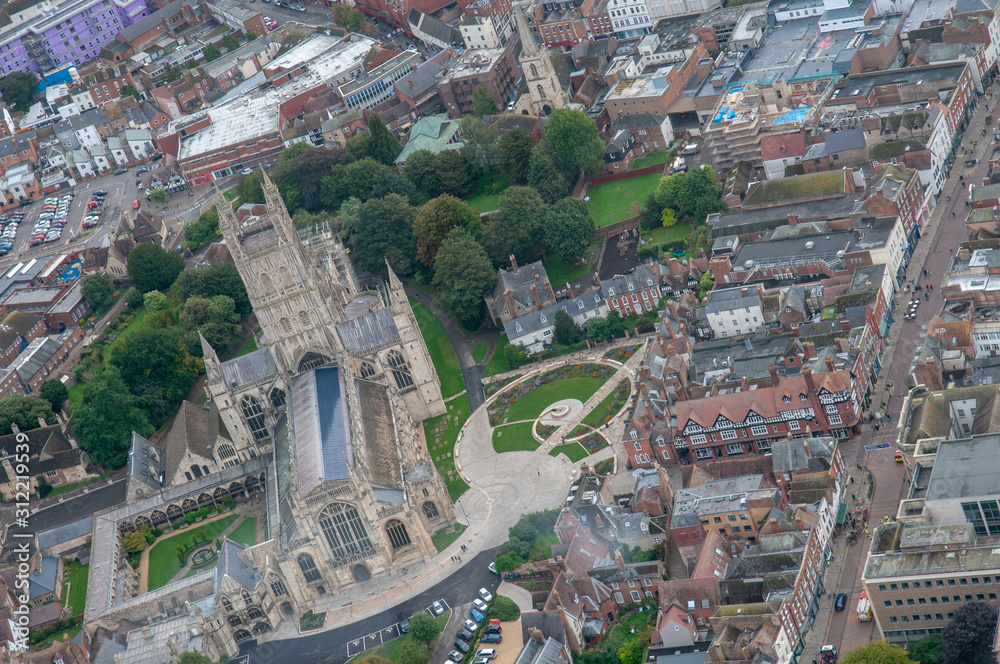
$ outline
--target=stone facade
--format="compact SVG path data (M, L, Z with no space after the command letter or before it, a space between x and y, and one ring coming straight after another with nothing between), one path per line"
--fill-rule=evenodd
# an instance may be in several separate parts
M519 3L514 3L514 13L522 44L521 52L518 58L522 69L524 81L530 100L532 115L549 115L552 111L563 107L569 102L558 78L546 47L537 43L531 33Z

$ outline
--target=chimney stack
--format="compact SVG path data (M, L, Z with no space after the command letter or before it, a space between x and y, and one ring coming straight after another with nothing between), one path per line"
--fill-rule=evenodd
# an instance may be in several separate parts
M806 360L816 359L817 353L814 342L805 342L802 344L803 350L803 354Z
M545 641L544 635L542 633L539 629L531 626L528 630L529 637L535 642L540 645L544 645Z
M621 550L616 550L614 554L614 559L615 565L620 571L624 572L625 568L625 562L622 555Z
M512 267L512 270L516 272L519 268L515 257L512 253L509 257L510 262Z
M540 294L536 285L532 284L530 288L531 293L538 310L544 309L543 304Z
M779 384L780 378L775 365L771 363L768 368L770 375L775 386Z
M797 225L797 216L793 213L787 213L787 221L788 225L793 227Z
M836 369L833 358L827 356L826 361L826 366L828 371L830 372L834 372L837 370Z

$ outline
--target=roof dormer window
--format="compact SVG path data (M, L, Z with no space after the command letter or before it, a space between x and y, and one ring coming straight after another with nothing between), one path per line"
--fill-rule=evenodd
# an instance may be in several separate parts
M790 403L790 399L787 395L782 398L784 403L788 404Z

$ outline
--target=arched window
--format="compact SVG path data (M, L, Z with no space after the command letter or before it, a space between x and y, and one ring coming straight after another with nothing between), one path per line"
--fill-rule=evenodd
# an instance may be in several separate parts
M193 480L192 479L191 473L189 472L185 472L186 479L189 481Z
M232 611L233 609L231 601L226 597L222 597L221 602L223 609L228 612Z
M196 465L192 465L191 468L191 473L193 474L194 478L198 478L202 477L203 474L201 469Z
M244 589L241 593L241 597L244 603L244 605L248 605L253 603L253 599L251 595Z
M273 388L270 394L270 399L273 407L278 408L283 407L286 403L286 395L284 391L278 388Z
M314 368L330 362L330 360L323 355L313 352L307 352L299 362L298 371L300 373L308 371Z
M425 516L429 520L433 520L439 518L439 512L434 502L430 501L427 501L422 504L422 510Z
M411 544L411 541L405 526L402 522L396 519L391 519L386 526L386 533L394 550L397 550Z
M318 581L322 578L311 556L307 554L303 554L298 557L297 561L300 568L307 583Z
M203 472L205 475L209 475L210 473L208 466L204 465L202 467Z
M336 560L343 559L353 555L366 555L374 552L374 548L364 523L359 512L354 506L342 503L334 503L324 509L319 518L319 524Z
M269 584L273 594L277 597L285 596L287 592L280 578L276 574L271 574L269 578Z
M530 66L531 74L532 78L536 78L539 76L538 71L538 70L535 64L531 64Z
M260 281L265 292L270 293L274 292L274 287L273 282L269 274L263 272L260 276Z
M228 621L229 625L234 627L242 624L242 619L238 616L232 615L228 617Z
M537 86L537 92L540 99L544 99L546 98L546 94L544 89L542 85L540 84L538 85Z
M246 640L251 638L250 632L244 629L239 629L234 634L234 640L238 642Z
M293 333L293 328L291 322L288 318L283 317L279 320L279 324L281 328L283 334L289 335Z
M362 362L359 369L359 373L361 377L365 379L370 378L375 375L375 368L371 363L367 362Z
M281 266L279 269L279 275L282 283L285 288L290 288L294 285L291 273L287 267L288 266Z
M241 406L244 417L251 432L255 439L260 440L269 436L265 427L265 419L263 411L258 401L252 395L245 395L241 402Z
M401 390L413 386L414 383L402 354L396 350L392 350L387 354L386 359L391 369L397 388Z
M218 451L219 457L222 459L228 459L232 458L236 456L235 450L233 446L227 443L219 444Z
M247 613L248 620L257 619L263 617L263 613L260 608L255 606L250 608Z
M311 327L312 323L310 315L308 311L302 310L298 313L300 324L305 328Z

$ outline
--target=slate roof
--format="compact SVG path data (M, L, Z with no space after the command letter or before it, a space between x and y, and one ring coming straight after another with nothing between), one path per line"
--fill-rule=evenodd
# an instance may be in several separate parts
M129 457L128 479L130 489L133 482L143 483L149 492L154 492L160 489L160 478L165 472L165 456L159 447L137 433L133 432Z
M53 528L37 533L37 542L39 551L44 551L50 548L77 538L90 535L93 529L93 515L89 515L81 519Z
M788 473L800 471L817 472L829 469L835 442L833 438L825 437L815 437L808 439L783 439L774 442L772 446L772 457L775 473Z
M255 569L246 563L240 554L245 550L245 546L234 542L226 538L219 556L219 561L215 571L215 591L218 592L225 578L230 578L248 589L253 589L262 579L262 575Z
M407 95L416 98L422 95L426 91L439 85L446 68L432 60L427 60L419 66L405 75L394 84L395 89L401 91Z
M231 389L259 380L278 373L278 369L268 349L263 348L241 356L221 363L220 368L226 386Z
M399 338L399 333L392 315L391 309L385 308L337 324L337 329L348 353L361 353Z
M165 453L165 470L168 479L173 477L185 455L188 451L209 459L213 458L212 449L220 434L225 431L221 424L214 402L210 400L208 407L199 406L184 399L173 422L163 438L162 447Z
M652 113L636 113L634 114L621 115L612 122L611 129L615 131L622 129L639 129L651 127L660 127L666 116Z
M635 268L634 273L601 282L602 295L607 298L632 292L636 292L659 284L658 270L655 274L649 266L645 264Z
M865 136L863 130L859 127L828 133L825 140L827 154L832 154L837 152L866 147Z
M354 465L354 453L341 376L338 367L317 368L297 378L292 388L289 411L291 426L295 439L294 449L296 482L300 496L306 496L324 481L345 480L349 479L348 467Z
M369 472L374 481L392 487L401 487L402 477L396 441L396 434L390 402L384 385L364 380L356 381L361 421L364 433L365 455ZM388 502L395 502L390 494L383 494Z
M741 288L732 288L728 289L715 290L710 293L710 300L705 306L706 313L718 313L761 305L759 294L757 288L749 288L746 295L744 295Z
M50 336L40 337L32 341L16 359L10 364L10 370L16 371L21 381L28 382L62 347L63 334L58 337Z
M58 557L52 556L46 556L42 558L42 563L40 569L28 575L29 592L29 596L33 598L45 595L55 590L57 581L58 563Z
M561 655L564 645L550 637L542 645L529 637L526 641L524 647L515 662L515 664L568 664L568 661Z

